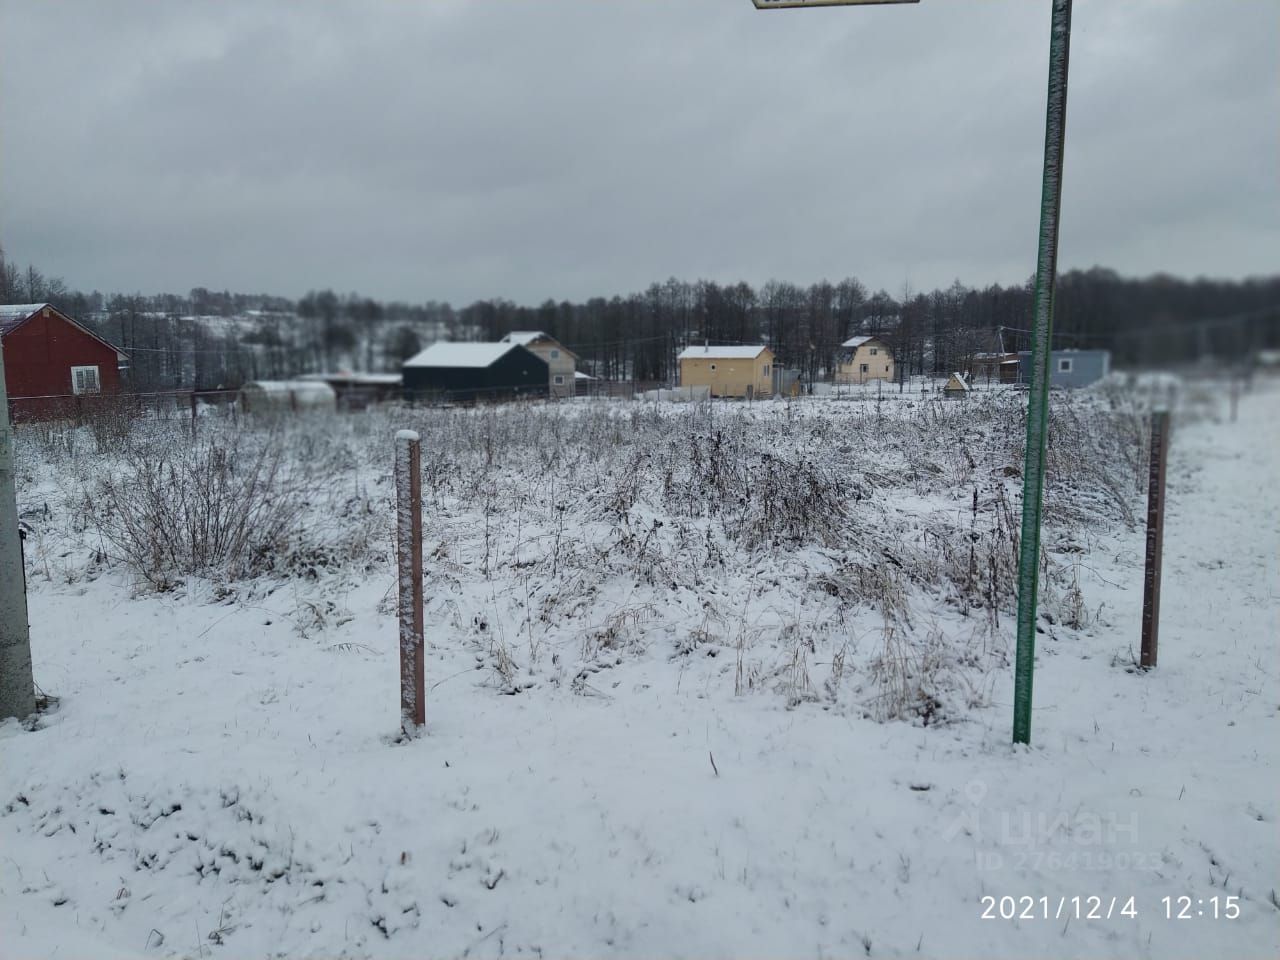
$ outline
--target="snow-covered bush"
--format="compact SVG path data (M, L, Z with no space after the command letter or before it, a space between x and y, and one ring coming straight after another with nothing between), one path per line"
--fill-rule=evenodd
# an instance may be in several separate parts
M231 580L252 575L272 565L276 557L286 550L299 522L298 492L282 470L282 451L278 445L245 435L221 433L189 444L176 443L135 447L125 452L122 471L104 477L92 502L99 530L122 559L154 586L163 590L184 574L211 574Z

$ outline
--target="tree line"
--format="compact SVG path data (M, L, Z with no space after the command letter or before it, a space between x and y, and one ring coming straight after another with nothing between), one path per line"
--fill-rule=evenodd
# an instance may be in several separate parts
M250 379L279 378L333 369L396 370L402 361L434 340L495 340L514 330L543 330L579 354L579 368L600 378L663 382L675 379L677 354L686 345L768 343L782 364L815 381L830 376L849 336L876 335L890 343L903 376L966 369L975 353L1029 349L1034 283L969 287L958 281L934 291L871 292L857 277L801 285L773 279L761 285L669 278L632 294L522 305L503 298L478 300L460 308L438 299L415 304L323 289L297 299L196 288L184 295L81 292L31 266L21 270L0 252L0 303L49 301L130 353L132 379L137 390L232 387ZM1261 347L1280 347L1280 275L1242 280L1183 279L1164 275L1128 279L1107 268L1069 271L1059 276L1055 313L1054 347L1110 349L1116 366L1175 365L1212 357L1231 360Z

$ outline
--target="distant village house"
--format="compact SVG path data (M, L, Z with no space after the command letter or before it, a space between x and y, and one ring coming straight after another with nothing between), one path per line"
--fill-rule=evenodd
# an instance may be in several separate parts
M772 396L774 392L774 352L765 345L747 346L727 346L706 345L687 347L678 356L680 387L708 387L713 397L751 398Z
M0 306L0 335L4 356L4 370L12 417L15 421L60 419L75 416L83 405L81 398L119 392L123 385L122 371L128 370L128 355L69 316L47 303Z
M1075 388L1088 386L1105 378L1110 372L1110 351L1101 349L1085 350L1051 350L1050 361L1050 387ZM1031 356L1029 352L1021 355L1022 379L1026 382L1030 382L1031 366Z
M895 373L893 356L885 341L873 336L856 336L844 342L841 346L845 352L837 366L835 382L841 384L864 384L875 380L892 381Z
M1083 350L1066 349L1050 351L1050 386L1060 388L1078 388L1088 386L1105 378L1110 372L1110 351L1101 349ZM1012 353L979 353L974 355L971 367L974 382L985 382L1007 384L1025 384L1031 381L1031 351L1020 351Z
M503 399L521 396L548 397L551 381L550 368L544 359L525 347L515 343L465 343L439 342L407 359L403 366L403 388L407 399L433 399L466 402Z
M550 336L540 331L513 331L502 338L500 342L520 345L533 352L547 363L549 370L549 395L558 398L573 397L576 386L576 367L577 355Z

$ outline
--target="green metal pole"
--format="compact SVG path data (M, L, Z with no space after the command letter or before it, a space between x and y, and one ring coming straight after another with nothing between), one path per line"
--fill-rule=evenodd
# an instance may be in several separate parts
M1043 176L1034 312L1030 386L1028 400L1018 584L1017 641L1015 667L1013 742L1030 744L1030 737L1044 464L1048 427L1048 396L1063 163L1072 0L1053 0Z

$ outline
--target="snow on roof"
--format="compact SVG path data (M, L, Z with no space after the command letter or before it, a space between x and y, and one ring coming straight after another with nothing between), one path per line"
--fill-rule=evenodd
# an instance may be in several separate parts
M12 304L0 305L0 319L7 319L11 317L20 317L24 319L32 314L49 305L46 301L41 303L17 304Z
M539 339L555 339L540 331L512 331L502 338L500 342L507 343L518 344L523 346Z
M596 379L581 371L575 371L575 379L580 380L591 380Z
M451 367L486 368L519 345L511 343L468 343L438 342L423 350L404 362L405 367Z
M332 387L325 383L305 380L281 381L258 380L245 383L241 389L245 391L260 391L264 393L294 393L302 395L333 395Z
M565 353L576 359L578 355L545 332L539 331L513 331L502 337L499 342L519 345L527 347L531 344L541 340L548 341Z
M300 375L298 379L308 381L317 381L329 383L366 384L399 384L403 378L402 374L396 373L374 373L343 371L330 373L314 373Z
M33 314L50 304L44 303L0 305L0 335L8 332L26 320Z
M879 341L879 338L871 335L854 336L843 343L842 347L851 349L855 349L871 341Z
M5 335L23 323L34 314L46 308L56 311L64 319L94 339L116 352L121 361L129 356L117 346L96 333L82 323L68 316L46 302L41 303L0 305L0 336Z
M727 346L723 345L693 346L686 347L678 356L678 360L701 358L712 359L754 359L767 349L765 344L750 346Z

